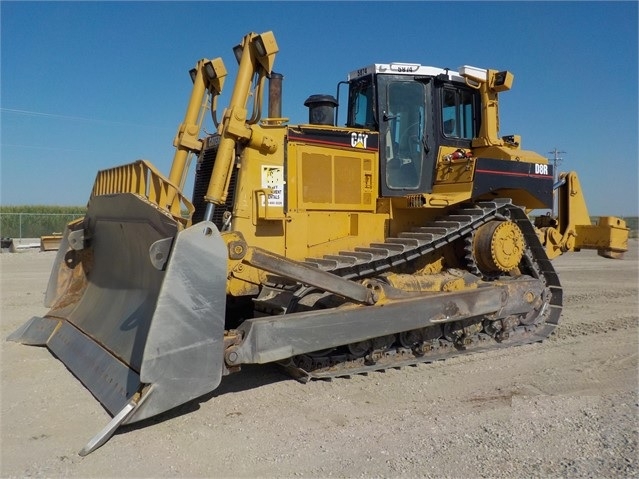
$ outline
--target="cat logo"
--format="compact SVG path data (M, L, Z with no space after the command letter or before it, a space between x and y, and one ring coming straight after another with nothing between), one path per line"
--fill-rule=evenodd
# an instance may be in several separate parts
M351 146L355 148L367 149L367 144L368 134L358 133L353 132L352 134L351 132Z

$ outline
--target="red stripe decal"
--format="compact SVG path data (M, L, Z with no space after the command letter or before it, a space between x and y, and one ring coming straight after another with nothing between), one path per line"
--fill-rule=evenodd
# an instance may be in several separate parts
M311 143L319 145L344 147L352 149L370 151L378 151L378 148L370 147L365 149L363 148L359 148L353 147L345 142L343 143L337 142L333 142L308 138L293 137L288 140L303 143Z
M486 170L476 169L475 172L478 173L492 174L497 175L510 176L527 177L531 177L541 179L547 179L552 180L552 176L548 175L542 175L530 173L526 173L508 172L502 171Z

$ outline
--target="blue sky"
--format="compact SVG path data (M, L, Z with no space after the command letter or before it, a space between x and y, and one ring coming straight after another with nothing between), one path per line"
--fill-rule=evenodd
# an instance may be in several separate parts
M184 113L191 86L188 71L199 58L223 57L230 74L219 106L227 103L236 64L231 50L247 32L273 30L280 48L274 70L284 74L283 115L300 124L309 118L303 102L311 93L335 94L336 85L349 71L376 62L402 61L455 69L464 64L497 69L508 69L516 75L513 90L501 95L501 134L521 134L523 147L547 156L555 147L564 152L560 169L578 171L592 215L611 214L635 217L638 213L638 57L638 2L139 2L42 2L1 2L1 96L0 203L7 205L34 204L85 205L97 170L146 158L168 175L173 152L172 141Z

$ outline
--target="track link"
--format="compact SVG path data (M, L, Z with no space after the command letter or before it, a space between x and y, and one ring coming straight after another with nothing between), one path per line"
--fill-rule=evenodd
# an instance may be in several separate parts
M536 309L533 315L520 319L518 324L511 324L507 331L495 332L480 323L466 324L449 323L430 327L425 335L427 339L410 345L399 336L372 339L365 354L354 354L346 347L335 348L329 351L300 355L281 363L291 375L303 382L313 379L328 379L343 377L443 360L462 354L480 352L542 341L550 335L558 323L562 307L562 291L558 277L542 246L534 228L524 211L505 198L494 201L463 205L451 214L425 225L400 234L395 238L387 238L384 243L375 243L370 246L323 257L307 259L307 263L347 279L361 279L382 273L442 248L460 238L469 237L473 231L489 221L497 219L514 221L523 233L526 247L519 268L526 274L542 281L546 288L542 306ZM450 330L456 328L465 332L456 336Z

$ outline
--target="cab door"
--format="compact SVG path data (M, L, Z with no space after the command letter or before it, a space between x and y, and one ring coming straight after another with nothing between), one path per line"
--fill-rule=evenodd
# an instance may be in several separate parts
M430 86L429 82L417 81L413 76L391 75L378 75L380 150L380 165L382 196L401 196L418 193L427 193L432 191L434 164L434 158L431 152L433 145L429 144L432 138L432 118L430 106Z

